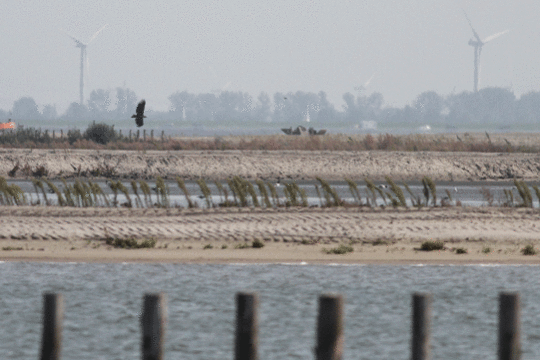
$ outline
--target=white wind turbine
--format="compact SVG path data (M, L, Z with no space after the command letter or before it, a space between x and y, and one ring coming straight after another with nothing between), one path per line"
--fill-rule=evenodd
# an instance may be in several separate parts
M80 65L80 105L83 105L84 101L84 65L85 59L87 63L87 67L89 67L88 59L87 54L87 47L97 36L104 28L108 26L108 23L102 27L89 39L87 43L84 43L78 39L66 32L62 30L64 32L75 41L77 47L81 48Z
M354 87L354 90L358 91L360 93L364 91L369 85L375 76L376 74L376 72L375 71L372 75L364 84L357 86Z
M474 89L475 94L478 91L479 67L481 51L483 46L487 43L504 34L508 33L510 30L508 29L504 31L489 36L483 40L480 38L478 34L473 27L471 22L464 10L463 12L472 30L475 39L470 39L468 43L469 45L474 47Z

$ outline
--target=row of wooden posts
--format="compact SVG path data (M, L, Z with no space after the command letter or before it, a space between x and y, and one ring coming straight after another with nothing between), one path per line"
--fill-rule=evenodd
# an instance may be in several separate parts
M333 294L325 294L320 296L319 301L315 355L315 360L342 360L344 341L343 296ZM164 344L167 313L166 297L164 293L146 294L144 298L141 320L142 333L141 354L142 360L162 360L164 356ZM235 360L258 360L258 295L254 293L236 293L236 317ZM499 298L498 360L515 360L521 358L520 337L520 322L519 318L520 306L519 295L515 293L500 293ZM430 352L432 295L415 292L412 296L412 327L411 360L431 360ZM63 299L61 294L44 294L43 331L41 353L41 360L60 360L63 316Z

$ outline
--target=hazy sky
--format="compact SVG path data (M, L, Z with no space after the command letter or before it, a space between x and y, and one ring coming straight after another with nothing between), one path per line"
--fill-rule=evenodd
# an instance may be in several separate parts
M23 96L32 96L40 104L56 104L58 112L63 112L69 103L79 99L80 48L61 29L86 42L104 24L109 24L88 47L90 73L85 85L85 100L92 89L112 89L125 85L147 100L147 109L166 110L170 105L167 97L178 89L196 93L223 89L248 92L256 97L260 92L325 91L336 106L341 106L343 94L364 83L374 75L367 92L382 92L386 105L403 105L411 102L422 91L434 90L443 95L473 89L473 48L467 44L472 33L461 9L466 11L481 39L507 29L512 31L485 45L482 52L480 86L512 87L517 95L540 89L540 0L351 0L276 0L270 1L248 0L90 1L62 0L43 1L1 0L0 5L0 109L11 109L13 102Z

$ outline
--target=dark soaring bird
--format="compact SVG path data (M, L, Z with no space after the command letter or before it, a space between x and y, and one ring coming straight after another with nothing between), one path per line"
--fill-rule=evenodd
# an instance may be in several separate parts
M145 114L144 116L145 103L146 103L144 99L138 103L136 110L136 114L132 115L132 118L135 118L135 120L137 127L139 127L143 126L143 118L146 118Z

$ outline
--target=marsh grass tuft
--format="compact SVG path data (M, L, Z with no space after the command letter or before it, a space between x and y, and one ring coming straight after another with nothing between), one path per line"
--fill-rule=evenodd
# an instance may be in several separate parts
M340 255L349 253L354 251L354 249L352 246L344 245L346 244L342 244L334 248L326 249L322 248L324 249L322 251L327 254L336 254Z
M487 254L491 253L492 249L489 247L488 246L484 246L482 249L482 253Z
M430 251L443 250L444 248L444 242L442 241L426 241L422 243L420 249L418 250L425 251Z
M339 206L343 205L343 201L342 201L334 188L330 186L330 184L326 181L320 178L321 177L316 177L316 179L320 184L324 194L326 201L325 207Z
M9 246L5 247L2 247L2 250L5 251L19 251L24 250L23 247L16 247Z
M527 245L523 248L521 250L522 254L525 255L536 255L537 251L536 250L532 244L528 244L530 245Z
M113 248L131 249L154 248L156 244L156 240L152 238L143 240L139 243L136 239L132 238L124 238L126 239L109 237L105 239L106 244L115 247Z
M460 247L461 248L456 248L455 250L456 254L466 254L468 253L467 249Z

